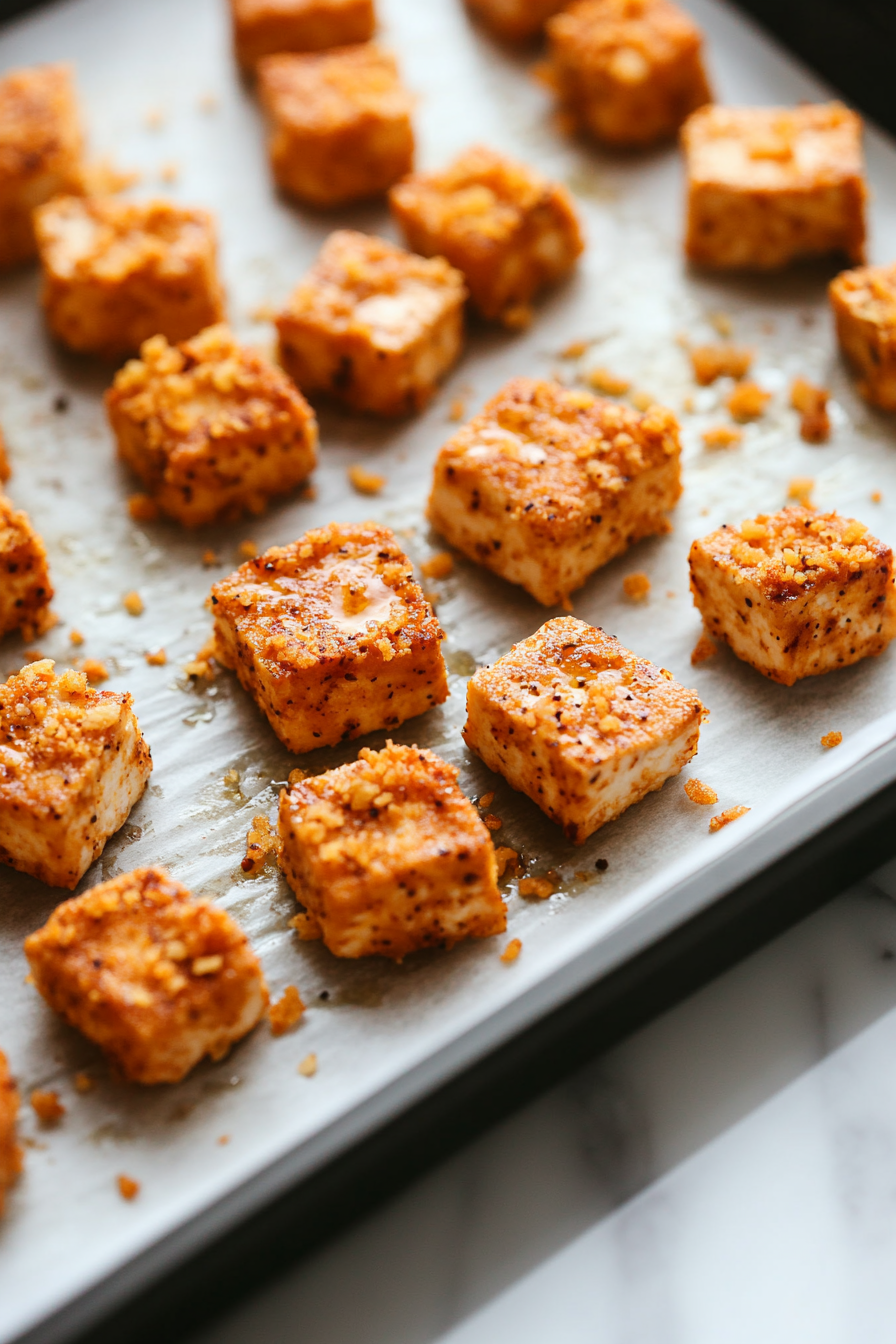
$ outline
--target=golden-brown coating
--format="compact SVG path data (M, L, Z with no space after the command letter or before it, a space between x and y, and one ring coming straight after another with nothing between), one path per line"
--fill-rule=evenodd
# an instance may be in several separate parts
M579 0L547 23L551 76L562 104L581 127L603 143L620 147L642 147L673 136L690 113L713 99L703 63L701 30L691 18L669 0Z
M254 1027L267 1008L268 994L261 967L244 933L227 913L207 900L193 900L189 891L160 868L145 868L118 877L58 906L46 924L24 941L35 986L52 1008L103 1050L124 1078L143 1084L179 1082L205 1055L218 1060Z
M399 724L443 702L449 694L441 648L443 632L412 573L412 566L389 529L373 523L332 525L309 532L293 544L273 549L247 562L212 588L210 605L214 615L217 658L236 673L287 747L300 753Z
M15 1082L10 1073L5 1055L0 1050L0 1218L3 1214L6 1192L15 1181L22 1168L22 1150L16 1140L16 1123L19 1106L19 1097Z
M505 41L516 43L529 41L540 34L549 18L563 8L565 0L467 0L467 7L481 19L496 36Z
M426 947L451 946L462 939L495 935L506 928L506 912L497 887L495 856L489 832L474 807L457 786L457 770L429 751L388 742L384 751L361 750L358 760L295 784L280 795L281 866L298 898L319 925L324 943L334 955L351 958L377 954L396 959Z
M159 335L143 343L140 360L131 360L116 375L112 388L105 393L106 409L118 443L119 454L139 476L159 509L191 528L247 511L260 514L272 497L290 491L307 478L315 466L318 432L315 414L288 376L254 349L240 345L222 323L175 347Z
M46 550L43 541L34 529L27 514L16 510L9 499L0 494L0 638L14 630L19 630L27 641L45 632L54 621L49 606L54 594L50 579Z
M328 237L315 264L300 283L278 321L280 361L305 394L326 393L354 409L389 416L407 414L423 408L434 394L437 384L460 354L463 331L463 308L467 293L462 275L442 258L424 259L379 238L341 229Z
M690 555L691 591L709 634L727 642L735 654L774 681L790 686L803 677L822 674L881 653L896 633L896 602L892 551L859 521L793 504L772 515L761 515L736 527L726 525L692 544Z
M442 447L436 463L427 515L435 528L466 555L523 587L545 606L561 602L596 570L641 538L670 530L667 516L681 494L679 430L673 413L656 405L642 415L620 404L550 382L519 378L507 383L485 408Z
M569 616L550 621L488 668L480 668L468 682L465 740L490 768L502 774L512 787L528 795L577 844L679 772L696 753L704 711L697 694L679 685L670 673L633 654L611 636Z
M381 195L413 167L415 145L411 116L414 99L402 85L395 56L371 42L314 54L283 54L266 57L258 64L259 92L271 124L268 149L274 178L283 191L317 207L332 207Z
M0 427L0 485L3 485L11 477L11 468L8 457L5 440L2 429Z
M27 261L38 253L31 212L56 195L83 191L83 136L70 65L54 64L10 71L0 81L0 269Z
M235 50L238 61L244 69L251 70L262 57L273 53L314 51L368 41L373 35L376 24L373 0L230 0Z
M0 685L0 860L53 886L72 889L141 796L152 768L150 750L141 735L130 695L90 688L84 673L68 670L56 676L52 660L43 660L27 666Z
M710 106L693 113L681 130L688 177L687 257L698 265L723 269L778 269L796 260L840 252L855 263L865 260L865 185L861 118L838 102L787 107L738 108Z
M896 264L888 266L867 266L843 272L830 283L829 292L840 348L860 376L859 391L868 402L888 411L896 411Z
M444 171L415 174L390 191L390 205L411 249L426 257L443 256L464 275L474 304L484 317L503 321L512 326L525 325L529 318L532 297L570 271L585 246L571 195L562 185L554 183L524 164L479 145L462 153Z
M145 340L160 333L173 342L182 341L223 318L223 293L217 275L217 244L213 217L206 211L161 200L134 202L105 197L81 198L62 195L35 211L35 227L43 274L42 302L51 334L73 350L113 358L135 353Z

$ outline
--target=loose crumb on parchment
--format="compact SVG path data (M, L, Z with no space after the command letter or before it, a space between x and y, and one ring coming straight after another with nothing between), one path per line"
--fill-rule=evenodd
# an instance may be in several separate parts
M648 596L651 589L651 582L647 574L641 570L628 575L623 580L623 589L626 597L632 601L644 601Z
M695 777L686 781L684 787L687 797L693 802L700 805L711 805L718 802L718 793Z
M506 875L515 875L520 869L520 861L518 852L509 846L500 846L495 849L497 865L497 871L496 875L499 880Z
M751 381L745 381L737 384L727 399L726 406L733 418L738 421L743 422L760 418L764 413L767 404L773 395L756 383Z
M834 730L827 733L821 737L821 744L824 748L829 749L839 746L843 740L843 736L842 732Z
M147 651L144 655L146 663L151 666L165 666L167 663L167 654L164 648L160 648L154 651Z
M748 813L752 809L743 805L737 805L726 810L711 819L709 825L710 832L715 832L719 830Z
M584 379L592 389L600 393L611 396L621 396L628 392L631 385L630 380L615 374L611 371L603 367L599 367L587 372Z
M116 1179L117 1186L121 1198L128 1202L132 1201L139 1195L141 1188L141 1183L126 1174L119 1174Z
M145 609L143 600L137 591L129 591L122 599L122 604L125 610L132 616L137 617L143 614Z
M246 853L241 862L241 871L253 875L261 870L269 856L278 854L279 847L278 838L266 816L259 814L253 818L253 822L247 834Z
M269 1010L269 1017L271 1032L273 1036L281 1036L290 1030L299 1022L305 1011L305 1005L296 986L290 984L284 990L280 998L271 1004Z
M447 577L453 572L454 562L452 555L445 550L437 553L421 564L420 568L423 575L428 578L442 579Z
M36 1089L31 1093L30 1102L33 1109L41 1123L48 1125L56 1124L66 1115L66 1107L61 1101L57 1091Z
M689 351L695 379L700 385L705 386L715 382L719 377L726 376L741 380L750 369L754 354L751 348L727 344L713 344L695 347Z
M547 878L530 877L521 879L519 886L519 894L524 897L534 897L540 900L548 899L555 891L554 883Z
M692 665L696 666L705 661L715 656L718 652L718 647L710 637L704 632L700 637L691 654L690 660Z
M505 947L500 955L500 960L506 964L509 964L517 960L522 950L522 941L518 938L513 938Z
M702 437L705 448L709 451L716 451L729 449L739 445L743 439L743 432L739 427L721 424L716 426L712 426L703 432Z
M316 1053L311 1052L301 1061L297 1067L297 1072L303 1077L310 1078L314 1076L318 1069L318 1058Z
M110 674L106 665L103 661L97 659L87 658L80 663L80 669L86 677L89 683L94 684L102 682L109 679Z
M365 495L376 495L383 489L387 482L387 477L368 470L360 465L356 464L349 467L347 471L347 475L350 485L359 493Z

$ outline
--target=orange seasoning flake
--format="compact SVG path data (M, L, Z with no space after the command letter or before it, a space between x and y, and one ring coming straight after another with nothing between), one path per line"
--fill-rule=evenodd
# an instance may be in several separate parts
M840 745L843 740L843 734L838 731L831 731L821 737L821 744L825 749L830 749Z
M687 797L693 802L700 805L711 805L718 802L718 793L695 777L686 781L684 787Z
M139 1195L141 1188L141 1183L133 1178L125 1174L119 1174L116 1180L119 1193L122 1199L129 1202L134 1200Z
M31 1093L30 1102L35 1113L41 1122L48 1125L58 1123L66 1113L66 1106L61 1102L58 1092L51 1090L42 1090L38 1089Z
M280 1036L286 1033L298 1023L305 1011L305 1005L296 986L288 985L279 999L271 1004L269 1010L269 1018L272 1036Z
M748 813L752 809L743 805L739 805L727 809L710 820L709 827L710 832L713 833L719 830Z

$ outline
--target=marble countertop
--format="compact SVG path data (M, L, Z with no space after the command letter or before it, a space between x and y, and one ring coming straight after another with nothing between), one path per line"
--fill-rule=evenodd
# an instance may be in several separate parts
M196 1344L437 1344L765 1344L880 1344L896 1336L896 867L894 862L503 1123L195 1340Z

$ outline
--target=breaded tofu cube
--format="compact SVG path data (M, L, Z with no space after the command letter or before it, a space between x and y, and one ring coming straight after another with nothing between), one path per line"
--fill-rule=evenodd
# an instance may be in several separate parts
M896 264L888 266L869 266L843 272L830 283L829 292L840 348L860 376L859 391L868 402L888 411L896 411Z
M856 520L793 504L776 513L745 521L739 528L726 525L693 543L689 557L692 595L709 635L728 643L735 655L774 681L789 686L804 677L822 674L880 654L896 634L896 604L892 551Z
M561 103L582 129L607 145L626 148L643 147L674 136L688 115L713 99L703 62L703 35L696 23L670 0L579 0L547 23L551 77Z
M15 1181L22 1168L22 1151L16 1140L16 1122L19 1106L19 1097L15 1083L10 1073L5 1055L0 1050L0 1217L3 1213L6 1192Z
M774 270L800 260L840 252L853 262L865 261L865 185L861 118L838 102L789 108L769 107L738 108L710 106L693 113L682 129L688 188L685 254L696 265L719 269Z
M474 807L457 786L458 771L428 750L389 743L383 751L362 750L356 761L300 782L280 794L281 866L297 897L320 928L324 943L336 956L352 958L377 954L399 960L411 952L505 931L506 911L497 887L495 854L489 832Z
M285 745L297 754L397 725L443 702L449 696L441 645L444 634L391 530L373 523L332 525L309 532L291 545L274 548L247 562L211 589L218 660L235 671Z
M104 397L120 455L140 478L162 512L191 528L249 511L260 514L272 497L289 492L308 477L316 463L318 428L313 411L287 375L257 351L239 344L224 324L208 328L190 340L172 347L163 336L153 336L141 346L141 358L127 362Z
M28 261L38 254L31 212L37 207L59 194L79 194L83 189L83 136L70 65L54 64L11 71L0 80L0 269Z
M696 693L679 685L669 672L630 652L615 638L570 616L549 621L490 667L479 669L468 683L464 740L485 764L534 801L577 845L672 777L696 754L704 709Z
M434 528L465 555L522 587L545 606L564 602L592 573L641 538L669 531L668 515L681 494L679 428L673 413L656 405L641 415L626 406L551 382L520 378L508 382L479 414L443 445L436 462L427 515Z
M484 318L502 321L511 326L525 326L531 318L532 297L572 269L584 245L572 197L563 186L550 181L526 165L479 145L463 153L443 172L418 174L395 186L390 194L390 205L411 249L426 257L443 256L464 275L473 303Z
M315 264L300 283L277 322L280 361L305 394L327 393L353 409L388 416L408 414L423 408L435 392L438 382L459 357L463 335L463 308L467 294L462 275L443 258L423 259L385 240L342 229L329 236Z
M562 9L567 0L467 0L467 5L497 37L505 41L518 43L532 40L541 33L547 20Z
M238 62L245 70L251 70L262 57L275 53L316 51L328 48L366 42L373 36L376 24L373 0L230 0L235 50Z
M412 122L413 98L402 85L395 57L371 42L314 54L283 54L266 57L259 63L259 93L272 127L268 145L273 177L284 192L316 207L331 207L379 196L413 168L415 143Z
M12 631L19 630L27 641L45 632L54 623L49 604L54 594L50 579L46 550L43 541L34 529L27 514L16 510L9 499L0 494L0 638Z
M210 213L161 200L136 202L103 197L82 199L70 196L55 198L35 212L35 227L43 275L42 301L51 334L72 350L114 359L137 352L144 340L160 333L173 342L182 341L223 318L223 295L216 269L216 234Z
M140 732L131 695L91 688L84 673L68 670L56 675L53 660L42 660L25 667L0 686L0 861L55 887L73 889L110 837L119 829L142 794L152 769L150 750Z
M123 1078L142 1084L177 1083L206 1055L219 1060L256 1025L268 1005L268 995L262 969L243 931L226 912L207 900L194 900L188 890L161 868L150 867L124 874L58 906L45 925L26 939L24 946L36 988L56 1012L103 1050Z

